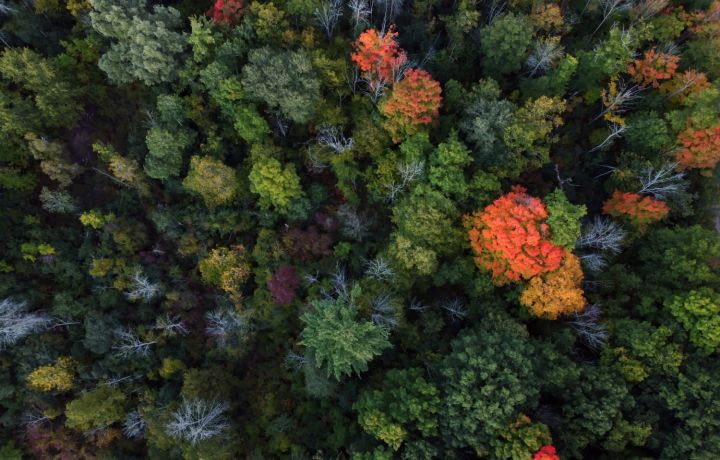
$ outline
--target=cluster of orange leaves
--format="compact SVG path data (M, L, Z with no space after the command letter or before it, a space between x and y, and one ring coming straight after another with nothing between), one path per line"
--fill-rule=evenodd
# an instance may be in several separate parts
M615 190L611 198L606 201L603 205L603 213L613 216L626 219L638 227L642 227L653 222L658 221L666 217L669 211L668 205L663 201L655 199L649 196L644 196L637 193L622 192Z
M394 141L399 142L402 134L411 134L415 132L418 126L432 123L439 113L439 108L442 100L440 84L426 71L418 69L410 69L406 73L404 78L394 86L392 93L380 106L382 113L388 117L385 126L392 135Z
M645 52L643 60L638 59L630 64L628 72L637 82L644 86L651 86L658 88L661 80L667 80L673 77L678 67L679 57L664 53L659 53L654 50L649 50Z
M495 284L500 285L530 279L538 275L558 269L567 252L550 241L550 228L545 222L549 214L541 200L527 194L524 187L514 186L510 192L496 200L482 211L466 217L466 225L471 246L476 255L475 260L479 267L491 271Z
M551 445L547 445L542 447L539 451L534 454L533 460L560 460L560 458L556 451L555 447Z
M391 25L389 29L386 33L380 33L374 29L369 29L363 32L353 44L355 51L351 54L351 58L361 71L371 80L379 80L387 82L392 82L399 70L407 61L407 57L405 52L399 45L396 40L398 33L394 31Z
M678 169L682 170L695 169L703 169L712 170L720 160L720 124L707 129L695 130L690 128L680 133L678 137L678 141L683 147L676 155L676 160L678 163Z
M584 294L580 286L584 276L579 258L567 251L559 269L531 278L520 297L520 303L526 307L534 316L553 320L562 314L566 314L578 312L584 308L586 301Z
M209 9L207 13L216 24L225 24L229 26L233 26L239 22L244 12L244 0L216 0L213 6Z

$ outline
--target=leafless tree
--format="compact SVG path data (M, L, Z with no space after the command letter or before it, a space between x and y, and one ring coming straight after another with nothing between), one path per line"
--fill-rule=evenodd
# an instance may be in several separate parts
M279 111L276 111L271 114L271 121L276 133L281 137L285 137L289 130L290 125L287 117Z
M621 137L627 129L625 125L621 125L613 123L610 126L610 131L607 137L599 144L588 152L591 152L603 149L608 146L612 144L617 137Z
M162 331L170 335L187 335L188 331L184 323L180 317L176 315L165 314L165 315L157 318L154 328Z
M347 237L357 241L361 241L368 235L369 226L368 217L357 211L354 207L347 203L344 203L338 207L336 214L341 225L340 229L342 234Z
M638 2L633 6L632 11L633 15L638 18L642 20L647 20L651 18L659 13L668 5L669 1L667 0L643 0Z
M127 330L120 329L115 331L115 335L118 340L117 345L113 346L113 349L117 350L118 355L125 358L135 356L147 357L149 355L152 345L156 344L156 341L144 341L137 336L134 332Z
M610 17L617 13L630 9L633 5L633 0L600 0L600 4L601 10L603 17L601 21L593 32L591 37L595 35L595 34Z
M111 387L113 387L117 386L121 383L128 380L133 380L135 379L131 376L121 376L117 375L110 378L105 381L105 384Z
M247 330L248 327L244 319L236 312L228 308L221 308L208 312L205 316L207 325L206 329L206 333L210 336L214 338L220 347L224 347L236 343Z
M594 272L598 272L607 266L608 262L606 257L602 253L591 252L593 253L581 254L580 259L584 267L589 271Z
M563 56L563 48L556 41L546 40L536 40L533 48L530 54L526 60L526 67L528 67L530 76L533 77L537 74L541 73L545 73L550 70L556 61Z
M146 423L138 411L130 411L127 415L125 420L123 424L123 433L126 437L134 439L142 438L146 430Z
M427 310L431 308L431 307L425 304L418 299L414 297L410 300L410 302L409 309L413 311L422 312Z
M304 281L309 285L315 284L319 282L319 274L317 271L314 273L308 273L304 275Z
M335 272L332 274L331 279L335 296L339 298L348 299L350 298L350 288L346 273L345 268L337 264Z
M386 80L381 78L373 78L362 74L361 79L365 84L366 89L365 92L370 98L375 105L385 93L390 83Z
M172 414L172 421L167 424L166 428L166 432L169 436L189 442L193 445L216 436L228 428L229 425L224 414L230 406L227 402L218 402L196 399L191 401L183 400L181 407Z
M601 310L597 305L588 305L583 312L576 313L573 320L569 322L580 338L589 346L594 349L598 349L607 342L608 333L604 325L600 322Z
M400 183L392 182L388 185L389 191L387 197L388 201L394 202L399 195L401 193L406 190L410 183L418 179L423 174L425 165L423 161L407 163L398 165L398 171L400 175Z
M439 306L448 313L450 317L453 322L461 320L467 315L467 311L462 301L458 298L454 298L446 301Z
M491 25L504 11L507 6L506 2L502 2L497 0L492 0L487 16L487 25Z
M674 171L678 163L669 163L659 168L647 168L638 176L641 183L641 188L637 192L652 195L656 198L663 200L681 193L686 190L688 184L684 181L685 173Z
M372 13L372 7L368 0L348 0L348 6L352 12L351 16L355 30L366 24L369 24L369 19Z
M377 3L383 6L384 10L383 19L381 29L381 31L385 31L388 24L392 23L399 13L401 12L403 4L403 0L376 0Z
M284 361L286 366L292 369L298 370L302 368L308 361L306 357L297 353L290 349L287 353Z
M383 280L391 279L394 275L394 272L387 261L381 256L379 256L374 259L367 262L365 274L369 277L374 279Z
M325 31L328 40L332 37L334 29L338 21L342 14L343 0L329 0L322 3L319 8L316 8L314 12L315 17L318 22Z
M617 114L627 111L635 100L639 97L642 90L640 86L636 85L630 86L624 81L618 81L615 95L611 95L612 99L599 114L592 120L593 122L603 117L607 113L611 111Z
M389 294L385 293L372 299L371 303L373 310L371 317L371 320L376 324L391 329L397 326L398 322L396 310L392 298Z
M124 292L127 298L132 301L137 301L148 302L159 296L161 292L160 285L157 283L153 283L138 270L133 275L130 280L131 286L131 290Z
M10 15L14 13L15 9L9 6L8 6L6 1L1 1L0 4L0 15Z
M622 243L627 233L617 224L606 217L596 216L592 223L586 226L577 242L577 247L585 249L595 249L615 253L619 253L622 248Z
M50 418L41 412L33 410L28 411L24 412L21 418L21 423L26 426L31 427L36 425L45 423L50 421Z
M319 173L325 170L329 167L328 163L324 161L319 157L319 153L318 149L312 147L307 150L308 159L307 164L309 169L314 172Z
M27 311L27 302L16 301L10 298L5 298L0 303L0 350L15 344L21 339L27 335L47 329L53 324L53 318L42 313L32 313Z
M318 143L331 149L338 153L343 153L353 148L353 138L346 138L343 134L342 127L338 127L325 124L320 127L318 131L317 138Z

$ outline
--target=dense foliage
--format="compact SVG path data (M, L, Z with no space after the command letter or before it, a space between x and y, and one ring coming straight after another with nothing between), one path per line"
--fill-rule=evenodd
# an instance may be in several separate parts
M0 7L0 459L469 459L715 459L720 445L720 0L455 1L281 0L7 0Z

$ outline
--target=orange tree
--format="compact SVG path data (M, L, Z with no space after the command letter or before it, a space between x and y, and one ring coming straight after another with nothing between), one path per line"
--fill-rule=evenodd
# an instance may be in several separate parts
M682 145L682 149L676 154L676 160L678 163L678 169L682 170L693 169L703 169L710 170L714 169L720 159L720 124L706 129L695 130L690 128L680 133L678 137L678 142Z
M216 0L212 7L208 11L207 13L216 24L225 24L229 26L233 26L239 22L244 12L244 0Z
M649 50L644 53L644 58L635 60L630 64L628 72L637 82L644 86L651 86L658 88L660 85L659 81L671 79L674 75L678 67L679 57L664 53L659 53L654 50Z
M628 220L631 224L641 227L660 220L667 216L669 208L664 201L657 200L649 196L643 196L637 193L629 193L616 190L613 193L612 197L605 202L603 206L603 213Z
M471 245L476 255L475 260L479 267L492 272L494 283L498 285L530 279L540 274L558 269L567 251L551 242L550 227L545 223L548 216L546 208L540 199L528 195L524 187L514 186L511 192L497 199L482 211L466 217L466 224Z
M392 93L380 104L380 110L387 118L384 125L391 135L394 142L398 143L404 138L419 131L422 126L430 124L438 117L440 104L442 100L440 84L426 71L418 69L410 69L406 73L404 78L394 86Z
M351 54L352 60L365 75L371 80L376 81L381 80L387 82L392 82L401 66L406 63L407 59L406 53L399 45L395 39L398 34L394 31L391 25L389 30L383 33L373 29L369 29L363 32L353 44L355 52Z
M586 303L583 292L580 287L583 277L580 261L574 254L567 252L560 267L556 270L543 275L532 278L520 296L520 303L526 307L535 316L548 319L556 319L560 315L573 313L581 311Z

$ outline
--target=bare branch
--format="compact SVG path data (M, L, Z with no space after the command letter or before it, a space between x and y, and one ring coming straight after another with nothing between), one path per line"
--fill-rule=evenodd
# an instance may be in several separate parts
M368 277L375 279L381 280L385 280L390 279L394 276L394 272L387 261L381 256L379 256L374 259L367 262L367 267L365 273Z
M622 248L622 243L627 233L616 223L605 217L597 216L592 223L584 228L581 236L577 242L577 247L596 249L613 253L619 253Z
M641 183L641 187L638 193L650 194L659 199L663 200L676 195L686 190L688 185L684 180L686 174L674 171L678 163L669 163L658 169L650 168L645 169L638 177Z
M138 439L143 437L146 430L146 423L139 413L136 411L132 411L127 414L126 419L123 424L123 433L126 437L134 439Z
M330 0L322 3L320 7L315 9L314 14L315 18L325 31L328 40L332 37L334 29L339 19L342 15L342 8L343 4L342 0Z
M338 153L343 153L353 148L353 138L346 138L343 134L342 127L338 127L325 124L320 127L318 131L317 138L318 143L331 149Z
M573 320L569 322L580 338L589 346L594 349L598 349L607 342L608 333L604 325L600 321L601 309L596 305L588 305L583 312L575 314Z
M21 339L29 334L48 329L54 323L51 317L41 313L33 313L27 312L27 303L23 302L15 301L10 298L5 298L0 303L0 350L15 344Z
M193 445L216 436L227 429L229 425L224 414L230 406L227 402L211 402L204 400L197 399L191 401L183 400L180 408L172 414L172 420L166 427L166 431L169 436L187 441Z
M133 356L147 357L150 352L151 346L157 343L156 341L143 341L132 331L119 329L115 331L115 334L118 339L119 344L112 348L116 349L119 356L126 358Z
M147 277L143 275L141 271L137 270L131 278L131 290L124 292L127 298L132 301L137 301L148 302L159 296L161 292L160 285L157 283L151 283Z

